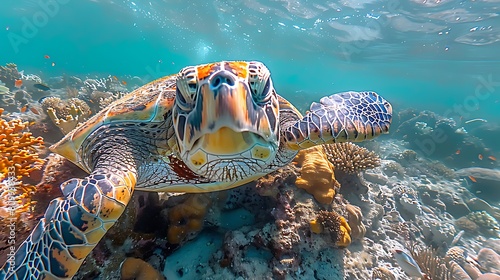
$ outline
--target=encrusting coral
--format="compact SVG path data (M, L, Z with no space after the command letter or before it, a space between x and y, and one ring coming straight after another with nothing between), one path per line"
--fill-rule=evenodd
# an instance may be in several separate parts
M380 164L380 158L373 152L352 143L336 143L312 147L299 152L293 161L294 166L300 169L300 173L295 183L297 187L304 189L309 193L313 195L317 201L323 204L330 204L340 186L339 182L335 178L335 171L339 170L348 174L356 174L361 171L379 166Z
M363 238L366 233L366 228L362 222L363 216L361 209L357 206L351 204L347 204L346 207L346 212L348 213L347 218L348 223L350 227L351 231L350 235L353 240L359 240Z
M211 201L207 195L201 194L192 194L186 201L171 208L168 213L169 223L167 238L170 244L179 244L184 241L189 235L197 233L202 229L205 216Z
M312 232L317 234L326 233L330 235L331 239L337 246L342 247L347 247L351 242L351 229L345 218L333 211L320 210L315 220L310 221L310 226Z
M140 259L136 258L131 258L131 257L124 260L121 265L121 280L161 280L165 279L160 272L153 267L148 263Z
M1 154L0 161L0 217L5 218L9 216L18 218L33 206L34 202L30 196L35 190L34 186L27 184L23 184L20 180L24 177L29 177L32 172L41 168L45 160L40 159L38 153L44 146L44 140L40 137L34 138L31 133L26 131L29 122L23 122L19 119L7 121L2 117L3 109L0 107L0 150Z
M297 187L305 190L309 193L312 194L317 201L323 204L328 204L332 202L336 192L336 189L340 188L340 184L336 180L334 174L334 167L327 157L322 146L317 146L304 150L300 151L293 161L293 164L297 167L301 168L300 172L300 176L298 176L295 183Z
M337 169L346 173L354 174L364 170L374 168L380 165L380 159L378 155L364 148L349 142L344 143L339 143L324 145L322 145L328 159Z
M57 97L48 97L43 99L42 103L42 107L56 126L58 126L62 133L67 134L72 130L77 127L78 124L83 122L91 115L91 111L87 103L77 98L72 98L64 101Z

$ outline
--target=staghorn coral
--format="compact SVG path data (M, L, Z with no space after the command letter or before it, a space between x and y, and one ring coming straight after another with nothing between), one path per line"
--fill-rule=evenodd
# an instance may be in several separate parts
M300 173L295 183L297 187L305 190L309 193L312 194L317 201L323 204L329 204L332 202L336 192L336 189L340 188L340 184L336 180L334 174L334 167L327 157L321 145L304 150L300 151L293 161L294 166L301 168Z
M48 97L43 99L42 103L42 107L49 116L55 125L58 126L62 133L67 134L72 130L77 127L78 124L83 122L91 115L91 111L88 105L83 101L77 98L72 98L64 101L57 97Z
M169 224L167 236L168 241L172 244L179 244L184 241L191 235L198 233L203 228L203 222L209 206L211 202L208 196L204 194L193 194L184 202L173 207L168 211Z
M331 239L337 246L342 247L347 247L351 242L351 229L345 218L333 211L320 210L315 220L310 221L311 231L316 234L325 233L329 234Z
M0 149L2 156L0 159L0 198L0 216L5 218L9 215L18 218L29 209L33 206L34 202L29 195L35 191L35 187L31 185L21 183L22 177L29 177L32 172L41 168L44 161L38 157L38 152L44 147L44 143L41 137L34 138L31 133L26 131L29 123L23 122L19 119L8 121L2 118L3 109L0 107Z
M337 169L346 173L354 174L367 169L371 169L376 167L380 165L380 159L377 154L355 144L348 142L346 143L339 143L324 145L322 145L328 159Z
M161 273L148 263L140 259L136 258L129 257L122 262L120 266L121 274L121 280L161 280L165 279Z
M423 248L414 244L409 244L409 251L411 255L423 273L424 273L431 279L452 280L452 270L448 268L448 264L446 260L439 256L437 254L436 250L429 247Z

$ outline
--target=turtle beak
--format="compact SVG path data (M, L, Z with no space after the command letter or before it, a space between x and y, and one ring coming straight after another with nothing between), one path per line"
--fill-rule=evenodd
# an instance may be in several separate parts
M238 82L237 77L227 71L222 71L209 78L208 83L202 87L202 95L204 99L203 112L208 114L207 120L216 120L223 123L238 132L245 130L249 130L253 122L250 118L254 111L254 105L252 101L251 94L245 84Z
M253 100L251 91L246 82L229 71L222 70L213 74L207 78L206 82L200 85L200 91L197 98L194 112L188 118L188 126L193 129L186 129L188 142L186 147L190 150L196 147L201 147L205 152L222 155L234 155L250 149L257 143L273 142L277 141L275 136L272 132L267 118Z

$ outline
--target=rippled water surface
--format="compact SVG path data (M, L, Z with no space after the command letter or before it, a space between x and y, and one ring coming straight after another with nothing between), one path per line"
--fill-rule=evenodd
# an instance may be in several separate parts
M369 89L381 92L399 106L418 106L443 112L450 106L469 102L468 111L471 117L495 118L500 84L500 36L499 1L442 1L434 0L404 1L400 0L378 1L167 1L118 1L32 0L14 1L5 2L0 12L1 42L1 63L16 62L20 68L43 75L99 73L117 75L136 75L150 79L176 72L183 66L225 59L254 59L263 61L271 68L279 92L283 95L311 101L316 97L328 93L350 89L357 90ZM488 92L470 101L479 88ZM51 59L43 59L47 53Z

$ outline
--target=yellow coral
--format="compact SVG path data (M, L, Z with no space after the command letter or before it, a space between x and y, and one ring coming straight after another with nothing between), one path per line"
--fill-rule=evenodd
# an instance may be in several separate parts
M293 162L296 166L301 168L300 174L295 182L296 186L307 191L309 193L313 195L318 202L325 204L331 203L335 195L335 190L339 188L340 184L335 180L334 171L334 167L325 154L322 146L318 146L300 151Z
M140 259L136 258L131 258L131 257L124 260L121 265L121 279L124 280L161 280L165 279L160 272L153 267L148 263Z
M351 229L345 218L340 216L339 219L340 221L339 238L337 242L337 246L342 247L347 247L351 242Z
M322 224L316 219L310 221L310 228L313 233L319 234L323 232L324 230L324 228Z
M200 231L202 228L204 219L208 208L210 204L210 200L208 196L204 194L193 194L183 203L175 206L170 209L168 215L170 223L169 226L167 236L168 241L172 244L179 244L190 234Z
M332 162L335 167L344 172L349 173L357 173L364 170L369 169L376 167L380 165L380 158L374 153L368 150L353 143L348 142L344 143L337 143L333 144L323 145L322 146L326 154L328 159Z
M313 233L319 234L324 232L330 234L332 239L338 247L347 247L351 242L351 229L345 218L332 211L328 211L320 210L315 220L310 221L310 226Z
M32 171L39 170L42 166L44 161L38 157L38 151L43 148L44 141L41 137L34 138L31 133L26 131L28 124L18 119L7 121L2 117L3 109L0 107L0 150L1 154L0 161L0 217L12 216L19 218L21 214L26 212L34 203L30 198L30 194L34 192L35 187L31 185L20 183L23 176L29 177Z

